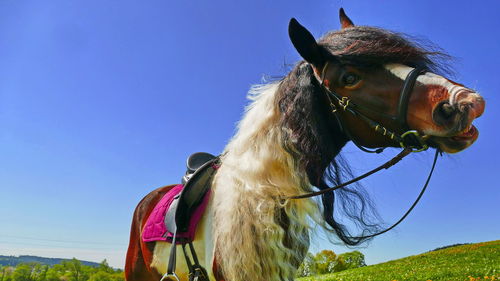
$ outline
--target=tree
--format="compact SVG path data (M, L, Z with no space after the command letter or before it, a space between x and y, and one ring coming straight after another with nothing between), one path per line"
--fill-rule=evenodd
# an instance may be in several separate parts
M296 274L296 277L306 277L316 275L317 273L316 265L314 255L311 253L307 253L307 254L303 261L299 267Z
M11 266L3 266L1 270L2 274L2 278L0 280L3 281L12 281L12 276L15 269Z
M322 250L315 255L308 253L302 263L297 270L296 277L306 277L315 275L320 274L324 274L337 272L342 271L348 269L361 267L366 266L364 256L361 252L357 251L349 252L337 255L331 250Z
M99 269L99 271L95 273L90 276L89 281L113 281L112 276L110 273L104 271L100 271Z
M5 267L1 265L0 266L0 281L3 281L5 279L6 273L6 267Z
M56 264L48 269L45 276L46 279L44 280L49 281L61 281L61 276L63 276L64 275L66 271L65 267L61 264Z
M46 281L46 276L49 266L47 265L43 265L39 263L34 263L36 264L32 264L31 279L35 281Z
M35 279L32 279L32 266L31 266L28 264L19 264L15 269L12 275L12 280L15 281L32 281Z
M86 266L83 266L81 262L75 258L71 259L73 260L61 262L63 263L62 264L66 270L68 279L68 281L84 281L88 279L89 271Z
M106 259L104 259L99 265L98 270L101 271L108 273L113 273L114 271L114 269L110 267Z
M24 263L18 264L16 268L10 267L6 267L0 266L0 281L125 281L123 270L111 268L105 259L99 266L95 267L83 265L80 261L74 258L75 259L63 261L61 264L55 264L54 266L42 265L38 263Z
M331 250L322 250L321 252L317 253L314 259L316 264L317 273L320 274L333 273L335 267L337 263L337 255Z
M364 255L361 252L357 251L352 251L354 252L350 252L344 253L339 255L339 259L341 259L345 265L345 269L359 268L360 267L366 266L365 259Z
M345 262L342 256L342 254L341 253L338 257L337 255L336 264L334 265L333 272L339 272L347 269Z
M11 281L12 274L14 270L13 267L9 266L1 266L0 264L0 281Z

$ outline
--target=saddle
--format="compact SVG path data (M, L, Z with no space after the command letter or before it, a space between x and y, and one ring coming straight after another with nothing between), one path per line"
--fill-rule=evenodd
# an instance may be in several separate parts
M171 245L181 244L189 271L189 281L209 281L206 269L200 265L193 245L191 240L185 238L177 237L177 233L187 232L189 227L189 222L194 211L201 203L203 199L211 187L212 179L218 167L219 158L208 153L198 152L188 157L187 162L187 170L182 179L184 187L180 194L175 197L170 206L165 216L165 225L170 232L174 233ZM176 247L172 246L169 258L167 273L162 277L160 281L170 277L176 278L174 280L179 280L175 272L176 260ZM188 246L191 258L189 255L186 246Z

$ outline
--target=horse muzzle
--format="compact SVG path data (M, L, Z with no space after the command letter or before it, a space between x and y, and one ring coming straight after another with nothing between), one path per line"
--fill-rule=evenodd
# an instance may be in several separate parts
M440 136L432 136L431 141L443 151L449 153L455 153L465 149L477 140L479 133L478 129L472 124L474 120L482 115L485 109L485 100L478 94L471 91L462 91L448 101L442 102L436 106L433 112L433 121L438 125L443 128L445 133Z

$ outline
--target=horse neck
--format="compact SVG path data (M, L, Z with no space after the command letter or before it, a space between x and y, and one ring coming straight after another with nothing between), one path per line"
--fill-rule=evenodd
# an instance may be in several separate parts
M305 252L296 249L307 249L308 243L309 217L319 213L311 200L298 200L284 204L279 200L280 196L299 194L308 186L304 172L297 169L293 161L281 144L281 129L279 125L280 114L274 97L279 84L271 84L259 88L254 94L254 100L248 108L244 117L239 124L237 133L227 146L220 167L214 180L214 236L217 259L221 264L225 277L229 280L287 280L292 277ZM286 225L284 226L281 217L286 214ZM283 245L286 239L289 245Z

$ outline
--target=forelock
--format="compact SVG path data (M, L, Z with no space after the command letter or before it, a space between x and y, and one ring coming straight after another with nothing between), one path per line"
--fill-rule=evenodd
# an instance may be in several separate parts
M451 57L445 53L438 47L428 41L411 37L407 35L375 27L359 26L353 27L327 33L318 42L325 50L343 61L347 63L367 65L384 65L390 63L398 63L414 67L423 67L433 72L441 74L449 74L452 72L448 62Z

